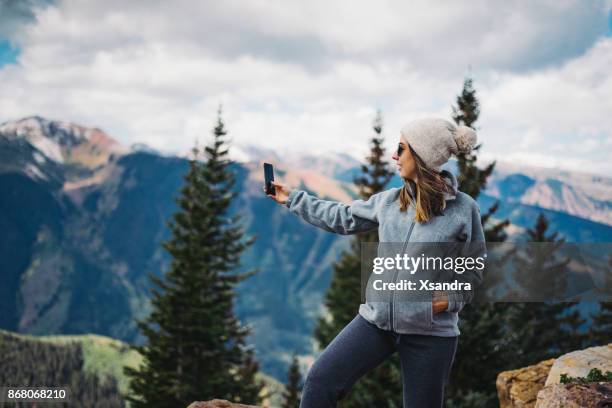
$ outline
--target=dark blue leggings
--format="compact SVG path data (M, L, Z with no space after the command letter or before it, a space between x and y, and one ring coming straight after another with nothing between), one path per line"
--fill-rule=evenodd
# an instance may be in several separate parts
M320 355L308 372L303 390L300 408L315 408L336 407L336 403L346 395L357 380L380 364L396 351L400 354L403 384L403 408L442 408L444 396L444 388L448 380L458 343L458 336L447 337L411 334L401 334L381 329L364 319L361 315L358 315L338 334Z

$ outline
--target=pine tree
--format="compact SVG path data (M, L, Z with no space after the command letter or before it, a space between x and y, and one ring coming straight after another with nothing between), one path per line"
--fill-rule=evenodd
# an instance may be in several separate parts
M604 345L610 343L612 328L612 302L599 302L599 310L593 315L591 315L592 323L589 334L589 339L593 345ZM612 294L612 255L608 255L608 261L607 270L604 275L603 296L608 297Z
M361 267L360 260L360 240L355 236L351 240L349 249L342 252L339 259L332 266L333 273L330 285L325 295L324 302L328 315L319 317L314 332L314 336L319 345L320 349L324 349L336 336L341 330L347 324L354 318L358 310L360 297L360 271Z
M361 292L361 273L360 250L361 242L377 242L379 237L376 230L365 233L359 234L352 238L349 249L343 252L339 260L333 266L333 274L331 283L324 300L329 316L320 318L315 329L315 337L321 347L327 345L340 331L347 324L354 318L360 304ZM372 195L383 190L393 176L388 163L384 158L385 150L383 146L384 140L382 133L382 116L379 110L374 120L373 127L375 134L371 141L371 148L370 155L366 158L367 165L361 165L362 175L354 178L354 182L362 199L367 199Z
M354 178L354 183L357 187L361 198L366 199L379 192L383 191L393 176L393 172L389 170L389 162L385 160L384 138L382 134L383 128L383 120L381 111L378 110L373 123L374 136L371 140L370 153L366 158L366 164L361 164L361 175Z
M567 290L567 274L564 273L570 260L569 258L562 261L555 261L555 254L564 242L565 238L557 239L558 233L554 232L547 235L549 224L544 214L540 213L533 228L527 230L528 242L535 243L546 243L546 245L526 245L523 251L515 253L513 261L515 266L514 275L515 279L523 291L527 292L527 296L539 295L552 297Z
M492 407L498 404L495 383L498 372L511 363L511 354L504 352L507 345L505 320L510 310L506 304L488 302L467 304L460 313L459 325L460 337L449 383L446 389L445 399L449 407ZM477 199L481 191L486 188L487 179L492 173L495 165L495 161L481 170L477 165L477 155L482 145L478 144L471 153L457 155L459 190ZM457 98L457 107L452 106L453 118L457 125L464 125L477 129L475 124L480 114L480 105L471 77L464 81L462 92ZM496 202L481 218L486 242L504 242L507 236L504 230L509 224L509 220L504 220L490 227L487 226L489 219L497 210L500 202ZM487 278L485 274L485 281L480 289L484 289Z
M528 365L581 348L586 339L585 335L579 333L579 327L585 322L575 308L576 302L542 301L529 301L513 304L509 321L511 341L517 367ZM535 245L527 245L523 251L517 251L513 258L515 280L521 291L529 296L539 296L554 298L564 293L567 288L567 267L571 258L558 259L557 251L566 240L557 238L558 232L548 233L549 224L545 216L540 212L534 228L528 230L529 241Z
M148 274L154 285L151 302L152 311L148 319L136 322L149 343L145 346L133 346L145 359L139 369L125 368L126 376L131 377L129 401L136 407L169 407L186 406L193 401L219 398L248 403L259 403L262 383L254 379L259 365L254 361L252 349L246 347L245 341L250 329L242 326L233 312L235 284L255 274L256 270L238 274L234 270L240 266L240 255L253 241L252 237L245 240L239 215L229 216L227 210L236 193L232 191L234 179L224 138L226 132L219 109L213 144L204 148L205 160L200 157L201 150L196 146L177 202L180 208L168 224L173 236L162 245L172 257L169 269L162 278Z
M492 173L496 165L496 161L494 161L482 169L476 165L477 155L482 145L478 143L470 153L458 153L457 160L459 174L458 178L459 190L467 194L476 199L482 190L486 188L487 179ZM461 94L457 98L457 107L452 106L453 115L453 119L457 125L463 125L478 130L474 125L478 119L480 114L480 103L476 95L476 91L473 86L473 80L466 77ZM483 223L485 227L485 237L487 242L501 242L505 241L506 237L504 230L509 224L509 220L504 220L490 227L485 225L491 216L496 212L499 207L499 199L495 202L482 217Z
M292 358L292 362L289 368L288 375L288 379L285 392L284 393L284 399L282 407L285 408L297 408L300 404L302 387L303 385L297 357L294 353Z
M335 337L357 314L361 297L361 262L360 255L362 242L378 242L378 232L374 230L352 236L349 249L342 253L339 260L333 265L333 274L331 283L324 300L328 316L319 318L315 331L315 338L321 348L327 346ZM357 381L350 393L339 402L339 406L346 407L377 406L392 406L402 391L399 357L396 353L389 359ZM367 199L372 195L384 190L393 175L389 168L389 164L385 159L382 113L378 111L373 123L374 136L371 140L370 152L361 168L362 174L354 179L361 198Z

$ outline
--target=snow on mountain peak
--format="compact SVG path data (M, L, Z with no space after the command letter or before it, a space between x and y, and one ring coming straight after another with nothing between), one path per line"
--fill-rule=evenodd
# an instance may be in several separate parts
M0 135L11 138L24 138L41 153L49 159L63 164L68 161L77 162L86 166L94 166L106 161L111 154L122 155L128 150L122 146L114 139L98 128L90 128L69 122L49 120L38 116L31 116L19 120L6 122L0 125Z

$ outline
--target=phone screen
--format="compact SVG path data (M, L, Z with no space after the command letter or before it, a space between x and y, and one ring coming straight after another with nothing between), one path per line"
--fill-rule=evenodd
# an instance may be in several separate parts
M263 165L264 169L264 177L265 181L266 193L269 194L275 195L275 189L271 182L274 180L273 168L272 164L268 163L264 163Z

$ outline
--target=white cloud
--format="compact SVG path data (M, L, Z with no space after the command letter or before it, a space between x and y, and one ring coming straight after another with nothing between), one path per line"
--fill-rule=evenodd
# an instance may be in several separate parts
M611 174L612 167L609 162L612 133L612 74L606 67L612 66L612 38L601 38L586 54L570 61L558 68L545 70L527 75L507 74L493 76L494 82L482 89L483 117L481 124L488 148L502 157L508 157L508 151L515 158L521 155L534 164L540 163L573 169ZM598 143L599 149L591 148Z
M125 143L145 142L160 150L187 151L197 135L210 135L218 102L224 102L225 118L234 143L257 143L280 149L287 147L312 151L340 150L364 155L376 107L384 109L388 147L394 147L399 130L406 121L419 116L435 115L450 118L450 107L462 85L467 66L471 64L482 106L480 138L484 157L508 157L508 151L528 162L584 169L585 164L597 162L592 171L611 173L600 149L572 148L578 140L587 139L589 144L610 141L612 78L612 41L606 34L609 2L547 1L537 3L472 1L436 3L426 2L300 2L238 1L198 2L135 2L66 0L54 7L36 10L37 20L14 35L22 50L18 64L0 68L0 120L35 114L101 127ZM553 145L562 147L552 154L549 146Z

